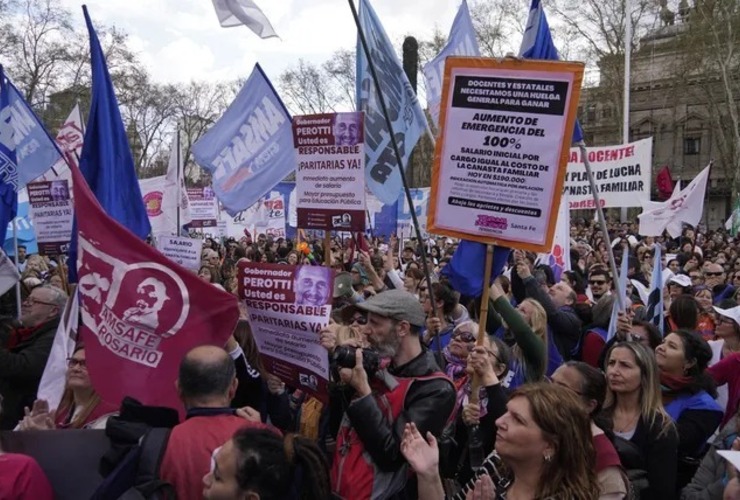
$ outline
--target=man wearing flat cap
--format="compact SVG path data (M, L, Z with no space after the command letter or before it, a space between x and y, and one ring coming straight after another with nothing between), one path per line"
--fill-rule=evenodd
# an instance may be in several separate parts
M337 444L332 471L332 490L339 498L375 498L382 492L384 498L416 498L416 478L409 475L409 469L399 448L406 423L414 423L423 436L428 432L439 436L450 416L455 404L456 393L453 384L440 370L432 353L424 348L420 340L420 332L425 320L425 314L417 298L404 290L388 290L346 309L359 310L367 313L367 320L361 331L372 348L390 362L384 377L368 374L363 367L361 349L356 350L354 368L342 368L339 373L342 382L354 388L355 396L346 408L337 439ZM332 335L328 327L321 336Z

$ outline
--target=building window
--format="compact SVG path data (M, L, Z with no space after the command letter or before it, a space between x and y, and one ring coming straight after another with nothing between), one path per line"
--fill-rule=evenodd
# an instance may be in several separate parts
M586 116L586 121L590 122L594 122L596 119L596 106L594 105L589 105L587 109Z
M698 155L700 152L700 138L696 137L685 137L684 140L684 155Z
M611 107L604 107L602 110L602 117L605 119L611 119L612 117L613 111Z

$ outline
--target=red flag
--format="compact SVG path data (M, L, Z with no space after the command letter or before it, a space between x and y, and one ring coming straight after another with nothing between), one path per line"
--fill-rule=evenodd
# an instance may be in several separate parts
M181 359L191 348L206 344L223 346L234 330L239 316L237 298L199 279L195 274L176 264L142 241L103 211L78 168L72 168L75 203L79 241L78 269L81 319L80 332L85 343L88 370L94 387L103 400L118 406L125 395L131 396L146 404L172 407L184 413L174 385Z
M658 190L660 199L665 200L669 199L673 192L674 187L674 183L668 166L664 166L657 175L656 179L656 183Z

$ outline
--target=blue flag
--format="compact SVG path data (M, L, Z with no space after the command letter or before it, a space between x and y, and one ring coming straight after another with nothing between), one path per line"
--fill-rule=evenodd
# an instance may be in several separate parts
M142 198L130 146L106 63L104 54L88 13L87 8L83 5L83 11L89 34L90 42L92 74L92 99L80 162L80 171L102 207L107 213L141 239L146 238L151 230L150 224ZM71 263L77 263L77 222L75 218L69 255ZM76 264L69 266L70 281L76 281Z
M364 133L366 160L366 184L374 195L383 203L387 205L395 203L403 186L399 165L392 146L390 131L388 131L378 96L378 90L382 91L403 165L407 165L412 151L419 139L428 127L425 115L391 44L378 18L367 0L360 0L359 7L360 26L366 38L381 89L375 89L372 78L368 60L358 39L357 49L356 88L358 110L365 112Z
M234 216L240 211L252 206L297 167L293 142L291 118L286 108L258 63L252 73L232 103L215 125L193 145L192 152L197 163L212 174L214 192L229 215Z
M16 154L16 144L13 126L11 125L12 115L9 96L10 92L9 83L6 78L2 66L0 66L0 230L5 241L8 226L16 216L17 208L18 172Z
M450 262L442 271L442 275L447 277L453 289L468 297L478 297L482 295L483 289L483 276L485 268L486 244L465 240L461 240ZM502 271L507 262L511 249L495 245L493 259L492 272L489 282L493 281Z
M659 329L662 337L664 330L663 314L664 310L663 297L663 284L661 258L661 245L654 245L655 253L653 261L655 264L653 269L650 289L649 291L646 316L646 320L656 325Z
M437 56L423 67L423 72L426 82L427 104L429 112L434 121L438 124L444 73L445 61L448 56L467 56L476 57L480 56L480 50L466 0L463 0L452 24L447 43Z
M54 142L20 93L5 75L4 70L0 66L0 224L4 242L7 235L6 229L17 213L17 192L24 188L27 184L42 175L63 157Z
M621 303L626 309L627 305L627 296L626 291L629 262L629 248L625 246L623 250L620 272L618 279L618 287L621 299ZM607 343L616 334L618 318L618 314L622 308L620 305L620 301L618 298L614 303L607 334Z
M547 19L542 5L541 0L532 0L528 19L519 53L520 57L526 59L555 60L559 60L559 56L554 44ZM580 142L583 138L583 133L578 121L576 121L572 141L574 143Z

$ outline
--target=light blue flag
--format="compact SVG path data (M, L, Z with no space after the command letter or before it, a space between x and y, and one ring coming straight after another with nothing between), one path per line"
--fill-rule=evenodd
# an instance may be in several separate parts
M19 245L25 246L27 254L31 254L38 253L38 246L32 220L30 216L30 205L28 201L24 201L23 191L19 195L19 199L16 216L7 226L3 245L3 249L8 256L15 257L15 244L13 238L13 225L15 225L16 233Z
M438 124L445 65L446 58L452 56L467 56L476 57L480 56L480 50L466 0L463 0L452 24L447 43L437 56L425 65L422 71L426 81L426 93L428 110L434 121Z
M361 28L365 35L379 82L403 165L407 165L412 151L420 137L429 127L424 113L393 48L378 18L367 0L360 0L359 15ZM384 204L389 205L395 203L403 186L399 165L392 146L391 139L372 78L368 60L358 38L357 51L356 87L358 110L365 112L364 133L366 160L366 184L374 195Z
M646 319L656 325L659 329L662 337L664 332L663 309L664 309L663 300L663 284L661 258L661 245L654 245L655 253L653 261L655 263L652 274L651 284L648 297Z
M520 57L526 59L553 60L559 60L559 56L554 44L547 19L542 5L541 0L532 0L528 19L519 53ZM576 121L572 143L580 142L583 138L583 133L578 121Z
M621 298L621 303L626 309L627 305L627 296L626 291L629 262L629 248L624 246L621 264L620 274L618 278L618 287ZM618 317L618 313L623 309L618 298L614 303L607 335L607 342L613 338L616 333Z
M230 106L214 126L193 145L192 152L197 163L212 174L214 192L229 215L233 216L253 205L296 168L296 160L293 142L291 116L258 63L252 73Z

